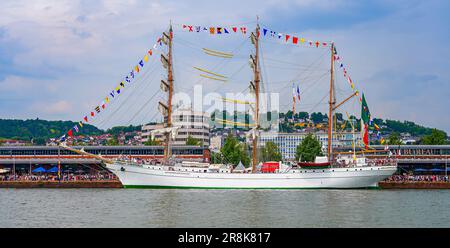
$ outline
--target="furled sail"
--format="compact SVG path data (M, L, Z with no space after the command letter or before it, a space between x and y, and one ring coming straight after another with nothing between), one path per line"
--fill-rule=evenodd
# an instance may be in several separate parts
M171 137L171 139L175 139L176 135L177 136L179 128L180 128L179 126L176 126L172 127L164 128L152 130L150 133L151 134L151 138L154 139L156 134L165 134L170 133Z
M159 103L158 108L160 112L163 116L167 116L168 114L168 108L164 103L160 102Z
M168 67L169 61L162 53L161 55L161 61L163 65L163 66L166 70Z
M205 48L203 48L203 51L208 55L219 57L226 58L232 58L233 56L234 55L230 53L226 53L222 52L209 49Z
M169 90L169 86L168 83L163 80L161 80L161 84L160 87L162 91L167 92Z

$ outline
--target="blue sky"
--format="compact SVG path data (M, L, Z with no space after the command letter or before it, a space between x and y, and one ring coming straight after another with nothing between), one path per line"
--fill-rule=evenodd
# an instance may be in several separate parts
M448 97L450 93L450 30L447 26L449 22L450 2L445 0L417 1L413 0L369 1L314 0L276 1L149 1L140 0L128 1L93 1L73 0L43 1L0 1L0 118L30 118L79 120L93 109L111 89L115 87L153 44L157 36L166 29L171 19L176 27L182 24L213 26L247 23L248 28L254 28L256 14L260 17L261 24L279 32L295 34L312 39L334 41L349 70L351 77L365 94L373 116L401 120L411 120L426 126L437 127L450 133L450 113ZM154 85L135 85L100 116L97 125L103 128L120 124L138 124L159 118L154 105L164 97L159 96L148 102L156 93L159 87L158 81L163 75L163 69L153 70L148 66L149 74L155 74ZM194 64L207 66L213 62L188 49L187 43L210 44L209 48L232 50L242 43L242 38L219 39L207 37L194 37L178 29L180 36L179 43L175 43L176 59L175 67L178 90L185 91L193 86L199 79L188 68ZM315 51L274 42L263 43L264 55L270 58L278 58L305 66L326 55L326 51ZM290 99L290 87L278 87L277 81L292 79L299 80L302 90L308 87L308 80L319 79L320 72L308 78L295 79L293 71L290 76L269 62L263 76L268 90L281 93L280 105L289 108L289 103L282 99ZM303 97L298 110L325 111L327 106L309 107L321 99L328 79L323 77L324 87L313 88ZM241 82L248 83L250 70L248 66L228 85L211 86L211 82L203 83L206 91L223 91L242 90ZM252 51L249 44L244 46L236 60L229 64L229 73L234 73L246 62L246 55ZM339 91L342 97L351 92L342 77L338 75ZM348 106L342 111L357 112L357 104L353 106ZM161 67L157 58L148 65ZM326 60L320 69L326 70Z

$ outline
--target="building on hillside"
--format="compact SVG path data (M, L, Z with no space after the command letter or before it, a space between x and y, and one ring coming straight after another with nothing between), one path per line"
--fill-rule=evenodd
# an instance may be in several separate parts
M172 120L173 126L177 126L179 127L177 135L174 141L173 140L173 145L185 145L188 137L190 136L195 139L199 141L202 146L208 147L210 144L210 139L209 114L203 112L199 112L188 109L176 110L172 115ZM163 124L154 124L150 125L145 125L142 127L141 142L146 142L151 136L151 131L157 129L163 128ZM160 135L155 135L155 139L160 141L164 141L165 139L164 135L158 134Z
M2 140L2 142L0 144L3 146L25 146L30 142L20 140L8 139L4 139L6 140Z
M297 146L301 143L308 133L307 132L297 133L286 133L266 132L262 132L259 137L259 146L263 147L266 143L270 141L276 144L280 150L283 159L294 159L296 151ZM351 133L353 132L341 132L334 134L336 138L333 142L333 147L351 147L354 139L356 144L361 143L362 140L359 132ZM328 145L328 136L327 132L317 132L313 133L322 145L322 150L326 152ZM250 140L246 141L250 143Z

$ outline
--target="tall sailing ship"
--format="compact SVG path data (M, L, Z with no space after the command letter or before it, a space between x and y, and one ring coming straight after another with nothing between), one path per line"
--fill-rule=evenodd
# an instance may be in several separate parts
M252 141L252 154L251 169L238 172L233 165L204 163L198 162L176 160L171 155L171 142L177 135L178 127L173 125L172 117L173 111L172 99L174 92L173 64L172 47L174 35L171 25L167 34L165 31L162 38L169 48L166 56L162 55L161 59L167 71L167 81L161 80L161 89L168 94L167 102L159 102L159 109L164 114L165 128L152 131L152 135L161 134L165 137L164 148L164 161L159 164L138 164L131 161L118 159L110 160L98 155L89 154L83 151L64 146L67 149L102 160L108 169L117 176L125 188L195 188L218 189L298 189L321 188L362 188L377 187L379 182L392 175L397 169L396 161L387 160L382 163L373 163L364 157L356 158L356 154L346 157L339 156L332 151L333 143L333 113L340 106L355 95L350 96L340 103L336 104L336 98L334 94L334 44L331 45L331 72L329 96L328 141L326 161L317 161L317 163L301 163L297 164L278 162L277 170L267 173L261 169L257 156L260 121L259 109L260 101L260 74L259 51L260 27L258 23L255 30L250 37L256 52L249 56L254 79L249 84L255 98L253 119L255 123L249 133Z

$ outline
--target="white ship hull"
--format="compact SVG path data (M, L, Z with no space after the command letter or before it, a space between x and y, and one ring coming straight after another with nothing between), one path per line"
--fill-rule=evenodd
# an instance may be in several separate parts
M218 189L297 189L334 188L342 189L355 188L369 188L378 187L378 182L390 176L397 170L397 166L380 166L345 168L311 169L293 169L284 173L230 173L208 172L176 171L167 170L160 166L147 166L147 168L133 165L115 164L107 164L108 169L115 173L125 188L195 188Z

